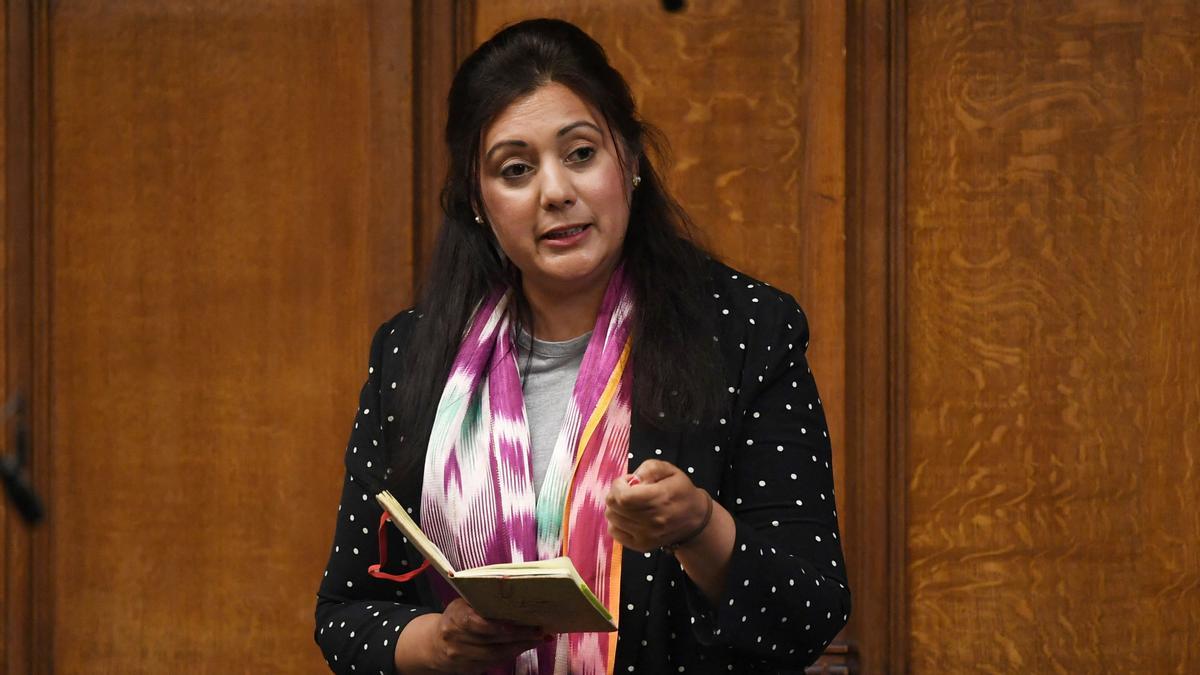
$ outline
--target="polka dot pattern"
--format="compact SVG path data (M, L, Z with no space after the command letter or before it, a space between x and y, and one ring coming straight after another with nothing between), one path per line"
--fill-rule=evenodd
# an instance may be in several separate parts
M805 355L810 340L806 316L790 296L730 268L712 263L712 330L715 347L723 358L728 411L681 434L665 434L635 425L631 433L630 466L654 457L679 465L694 483L708 490L736 519L736 536L723 596L714 604L702 595L670 553L626 551L622 568L620 630L614 672L647 673L771 672L801 669L816 659L849 618L850 599L837 524L830 443L822 404ZM345 479L331 556L320 585L315 636L332 671L392 673L391 660L398 633L416 616L437 610L425 580L399 584L367 576L366 566L379 560L375 529L380 509L351 478ZM391 382L400 381L409 346L405 338L418 316L410 311L398 315L378 330L345 460L354 471L380 471L384 425L393 418ZM388 538L388 572L403 572L421 558L396 536ZM419 504L418 484L411 494L396 496L407 505Z
M413 618L433 611L431 597L413 583L399 584L374 578L367 574L367 566L380 561L376 527L381 514L380 507L348 473L344 478L330 558L319 588L314 636L331 671L342 673L392 673L396 637ZM366 382L361 390L358 410L346 453L346 461L356 473L365 474L382 466L383 425L381 388L390 384L394 377L383 380L381 364L398 359L403 352L395 342L406 333L392 331L408 314L404 313L381 327L374 337ZM393 573L407 571L409 560L419 560L415 552L408 551L402 537L394 530L389 533L386 571Z

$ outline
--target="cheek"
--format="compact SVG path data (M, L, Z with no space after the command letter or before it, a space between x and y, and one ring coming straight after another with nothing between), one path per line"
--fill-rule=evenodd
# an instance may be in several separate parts
M485 186L480 190L488 223L492 228L498 239L503 242L519 234L517 231L523 228L527 230L536 215L536 200L531 199L526 190L511 190Z
M481 190L481 196L483 200L485 209L489 217L493 221L501 220L521 210L522 203L527 200L523 198L523 191L502 189L495 186L490 187L484 186Z
M616 221L622 225L628 218L628 197L619 171L613 170L597 177L587 183L588 200L597 214L604 217L612 223Z

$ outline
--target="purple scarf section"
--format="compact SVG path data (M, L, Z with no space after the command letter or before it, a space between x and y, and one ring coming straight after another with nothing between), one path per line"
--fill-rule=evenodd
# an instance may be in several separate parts
M620 265L610 278L540 494L533 486L529 434L511 321L511 290L497 289L480 303L462 340L437 409L427 452L422 494L421 528L442 550L456 570L499 563L528 561L568 555L604 604L617 597L608 577L614 547L604 527L602 495L611 481L625 472L628 440L630 372L623 370L632 324L632 293ZM488 672L545 675L579 669L596 674L609 669L608 635L584 643L564 635L558 641L521 655L512 665ZM562 533L564 509L570 504L572 540L583 534L589 541L610 541L606 547L564 548ZM440 577L429 577L441 599L447 603L458 596ZM592 439L580 438L594 414L600 420ZM615 547L615 569L619 571L619 547ZM607 387L616 387L607 398L601 399ZM571 503L572 495L587 496Z

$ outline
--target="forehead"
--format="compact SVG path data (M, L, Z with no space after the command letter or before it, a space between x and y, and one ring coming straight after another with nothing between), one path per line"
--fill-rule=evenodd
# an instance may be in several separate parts
M483 146L485 150L494 142L509 139L532 141L548 138L552 139L563 126L578 121L587 121L604 129L596 110L569 88L558 83L551 82L538 88L533 92L509 104L484 131Z

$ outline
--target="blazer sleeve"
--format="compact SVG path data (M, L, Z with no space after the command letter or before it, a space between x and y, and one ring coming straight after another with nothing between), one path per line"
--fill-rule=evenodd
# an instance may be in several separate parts
M343 479L343 485L329 561L319 588L315 616L314 637L332 671L339 673L394 673L395 640L410 620L420 615L438 610L420 604L414 582L401 583L375 578L367 574L368 566L380 561L378 534L381 509L365 486L347 471ZM356 473L382 474L384 413L381 406L382 352L393 330L389 323L380 327L373 338L366 382L361 390L358 409L346 451L345 464ZM409 561L399 532L393 528L388 535L388 562L406 566Z
M741 420L721 420L735 430L723 438L732 456L720 498L735 518L736 536L723 596L714 608L689 580L686 594L696 639L705 644L724 645L778 667L799 667L814 661L844 625L850 612L850 597L839 536L834 498L830 440L816 385L805 356L809 338L806 316L791 297L776 291L778 302L764 303L779 311L755 311L759 325L747 332L739 348L745 352L733 415Z

